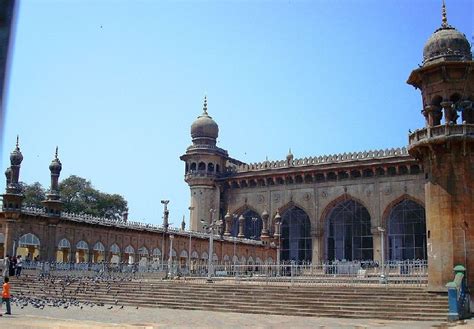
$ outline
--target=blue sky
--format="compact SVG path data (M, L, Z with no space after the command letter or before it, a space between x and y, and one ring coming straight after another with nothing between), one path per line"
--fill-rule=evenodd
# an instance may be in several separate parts
M11 72L1 163L4 170L18 133L24 158L20 179L29 183L38 181L47 187L49 183L49 165L57 144L63 166L62 179L74 174L90 179L95 187L105 192L121 194L129 201L130 219L161 224L162 208L161 199L170 199L171 222L178 226L183 215L188 216L189 191L184 179L184 165L178 158L191 143L190 125L201 112L204 94L208 95L209 113L219 125L220 133L218 145L228 150L231 156L246 162L284 159L290 146L296 158L344 152L406 146L408 129L415 129L424 125L419 91L406 84L409 73L421 63L423 44L441 23L441 1L416 0L232 1L32 1L21 1ZM471 0L447 0L448 22L471 38L473 5Z

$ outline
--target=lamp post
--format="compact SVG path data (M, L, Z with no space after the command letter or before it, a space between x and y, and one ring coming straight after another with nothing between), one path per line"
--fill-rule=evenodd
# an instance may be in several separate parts
M169 212L167 208L167 204L168 205L170 201L168 200L161 200L161 202L164 206L163 217L163 225L164 231L162 237L162 244L161 263L161 267L163 270L164 263L165 243L165 236L168 231L169 224L168 222L168 218Z
M173 274L172 265L172 259L173 243L174 235L171 235L169 236L170 240L169 258L168 261L168 277L171 278Z
M210 209L211 216L211 220L209 224L205 224L205 220L201 219L201 223L203 224L203 228L209 233L209 243L208 264L208 277L207 281L212 283L213 266L212 262L213 258L213 240L214 228L220 226L222 222L221 220L214 221L214 215L216 211L215 209Z
M189 229L189 245L188 262L189 263L188 265L189 275L191 272L191 260L192 244L192 240L191 229ZM194 209L193 205L188 208L190 212L190 223L192 219L192 212Z
M379 226L377 229L380 233L381 239L381 265L382 269L381 273L380 278L381 283L386 283L385 270L385 263L384 265L385 259L384 247L385 247L384 241L384 237L385 229Z

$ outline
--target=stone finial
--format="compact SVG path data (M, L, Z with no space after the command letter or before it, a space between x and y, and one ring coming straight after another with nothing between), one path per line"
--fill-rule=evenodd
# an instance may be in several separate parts
M204 115L208 115L207 110L207 97L206 94L204 98L203 113Z
M184 214L182 219L181 226L181 230L183 230L184 232L186 224L185 222L185 218Z
M450 26L449 25L447 19L446 9L445 0L443 0L442 3L442 25L441 23L442 28L446 28Z

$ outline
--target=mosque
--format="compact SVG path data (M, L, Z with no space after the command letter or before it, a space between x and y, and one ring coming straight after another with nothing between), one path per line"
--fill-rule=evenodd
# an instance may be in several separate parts
M451 278L454 264L464 264L470 273L474 268L474 137L474 66L470 45L464 34L448 24L444 3L441 26L430 36L423 49L423 64L410 73L407 83L421 90L422 100L420 110L427 125L409 134L407 147L384 150L359 152L295 159L290 151L285 159L249 164L231 157L227 151L216 145L220 128L208 113L207 99L204 99L203 113L191 125L192 144L181 158L185 165L185 180L190 188L190 231L176 230L172 235L177 237L174 248L168 226L154 227L140 223L116 222L63 213L57 186L61 165L57 156L51 164L51 189L42 209L27 209L21 205L23 198L18 183L22 156L17 145L11 156L11 165L6 172L7 186L0 215L0 237L5 254L15 252L17 247L29 248L43 259L62 257L70 261L108 259L117 254L126 260L155 256L159 258L168 253L186 263L191 259L201 259L208 248L205 228L217 221L219 234L212 259L224 262L234 260L255 263L290 261L315 264L330 261L427 260L429 271L428 282L431 289L440 291ZM469 286L473 286L474 276L469 276ZM192 241L188 247L188 236Z

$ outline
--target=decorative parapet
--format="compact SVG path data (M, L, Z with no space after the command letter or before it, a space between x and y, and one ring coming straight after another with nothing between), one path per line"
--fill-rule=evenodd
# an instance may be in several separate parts
M474 124L466 124L453 124L441 125L437 126L418 129L414 132L409 135L409 143L410 147L415 144L426 141L438 139L443 140L448 137L455 137L470 138L474 139Z
M119 219L113 219L102 217L97 217L86 214L78 214L65 212L61 212L61 219L69 221L80 222L84 223L104 226L151 232L158 233L165 233L189 237L209 239L210 234L201 232L191 231L184 231L178 228L168 227L167 231L163 226L135 221L126 221ZM262 241L260 241L242 238L227 237L214 234L214 239L218 240L221 239L225 241L257 245L262 245ZM33 215L42 215L46 216L46 212L43 208L29 207L22 207L22 213Z
M257 163L245 164L236 167L235 172L240 173L240 172L259 171L271 169L294 167L301 167L324 164L330 164L364 160L379 159L404 156L409 157L407 150L404 146L403 148L396 148L381 150L358 152L346 153L313 157L299 159L295 159L291 161L286 160L276 161L266 161Z

